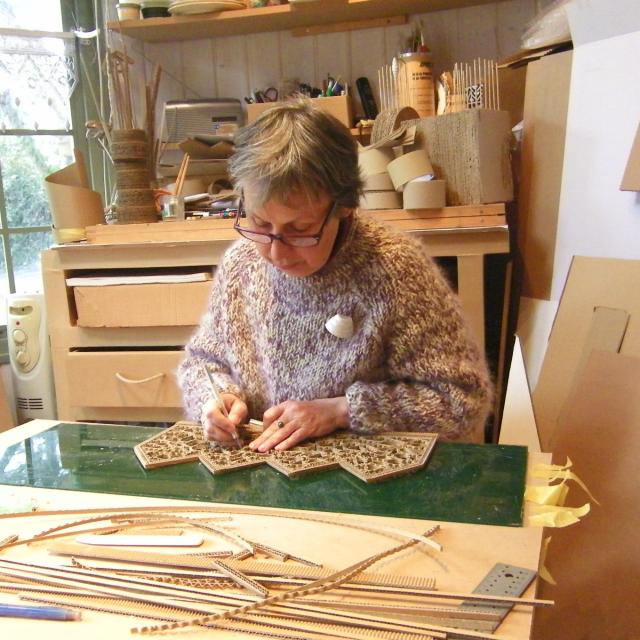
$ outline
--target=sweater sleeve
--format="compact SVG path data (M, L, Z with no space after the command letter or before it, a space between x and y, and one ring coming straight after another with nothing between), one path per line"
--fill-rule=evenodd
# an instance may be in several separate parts
M350 428L356 432L411 431L437 432L443 439L482 442L484 438L483 430L492 396L492 388L484 358L469 335L455 296L433 262L419 252L417 261L400 258L401 269L386 279L392 284L385 293L389 302L384 338L388 379L377 383L356 382L348 388L346 395L349 407Z
M205 365L210 370L219 391L225 393L231 393L243 397L240 388L234 383L229 365L225 357L229 347L228 341L230 328L226 311L230 295L228 269L224 262L216 271L213 281L207 309L198 328L185 347L185 356L178 369L178 383L182 391L185 416L192 420L199 420L204 403L212 396L204 372Z

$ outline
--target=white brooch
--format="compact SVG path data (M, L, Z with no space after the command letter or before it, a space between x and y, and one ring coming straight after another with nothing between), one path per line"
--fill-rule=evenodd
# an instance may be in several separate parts
M340 314L337 314L326 321L325 326L328 332L337 337L343 339L351 338L354 333L353 321L351 317Z

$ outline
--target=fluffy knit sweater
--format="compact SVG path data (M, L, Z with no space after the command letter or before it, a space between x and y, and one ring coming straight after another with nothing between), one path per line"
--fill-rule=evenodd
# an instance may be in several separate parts
M436 431L445 439L481 442L491 396L491 386L484 360L468 334L456 298L433 262L415 241L367 218L355 216L338 249L321 271L303 278L286 275L259 256L253 243L242 239L229 248L215 274L208 310L187 346L178 373L187 417L197 420L210 393L201 370L206 362L222 391L236 393L248 403L250 416L261 420L264 410L286 400L306 400L346 396L351 430L362 434L389 431ZM354 335L341 340L325 329L325 322L337 313L353 318Z

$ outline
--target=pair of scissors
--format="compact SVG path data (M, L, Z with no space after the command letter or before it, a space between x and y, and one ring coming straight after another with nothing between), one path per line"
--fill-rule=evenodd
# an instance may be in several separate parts
M265 102L276 102L278 99L278 90L273 87L269 87L262 92L263 97Z

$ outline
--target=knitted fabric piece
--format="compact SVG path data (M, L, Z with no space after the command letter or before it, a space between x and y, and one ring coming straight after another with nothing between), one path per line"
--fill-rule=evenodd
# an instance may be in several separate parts
M436 267L417 242L370 219L356 216L340 248L321 271L304 278L289 276L262 259L251 241L241 240L228 249L215 276L207 312L187 346L178 373L187 418L197 420L210 393L201 369L207 362L221 391L237 394L247 402L251 416L260 419L265 409L287 400L307 400L346 396L352 432L419 431L438 432L443 439L481 442L492 393L485 361L468 334L457 299ZM354 336L342 340L325 330L325 321L338 313L353 318Z

